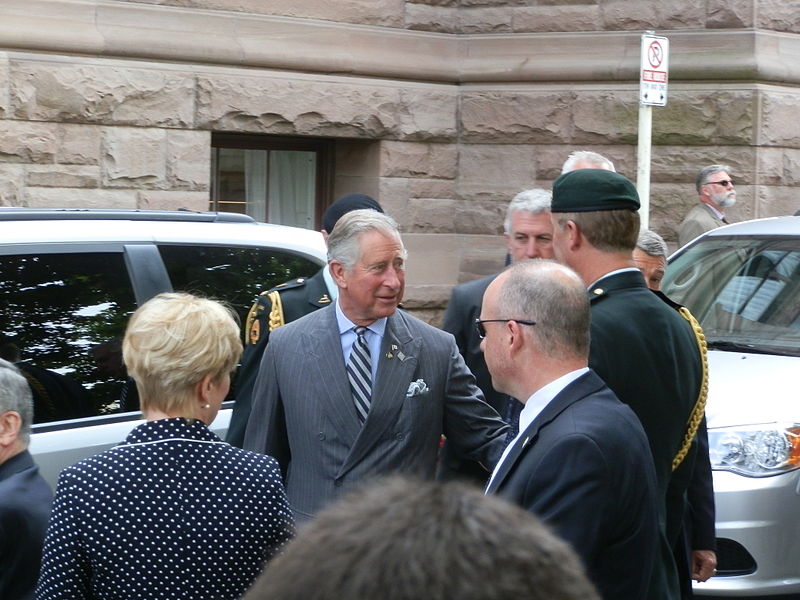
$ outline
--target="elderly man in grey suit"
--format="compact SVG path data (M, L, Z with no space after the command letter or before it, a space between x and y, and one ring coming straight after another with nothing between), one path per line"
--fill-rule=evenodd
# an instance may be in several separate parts
M503 450L507 427L486 402L465 365L453 337L397 309L404 291L404 269L406 253L395 222L389 216L369 210L356 210L340 218L327 243L330 272L340 291L337 302L274 331L264 356L253 394L253 407L245 435L244 448L275 456L282 467L287 493L298 523L308 519L343 493L376 476L401 472L425 478L434 477L438 444L442 434L466 457L481 462L490 472Z

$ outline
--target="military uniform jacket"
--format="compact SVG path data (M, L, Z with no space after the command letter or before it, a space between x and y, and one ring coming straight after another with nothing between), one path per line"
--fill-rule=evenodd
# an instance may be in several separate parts
M263 355L269 341L271 331L270 318L273 306L268 293L279 292L282 308L283 323L288 323L325 306L330 305L331 301L325 281L323 268L310 278L301 278L282 284L259 296L251 311L253 317L251 326L245 330L246 344L235 386L235 402L226 441L237 447L242 447L244 435L251 409L253 389Z

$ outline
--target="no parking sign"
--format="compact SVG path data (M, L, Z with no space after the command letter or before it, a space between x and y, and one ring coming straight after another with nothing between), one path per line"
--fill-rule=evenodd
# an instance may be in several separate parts
M668 67L669 57L669 40L665 37L644 34L641 38L640 79L640 103L646 105L665 106L667 102Z

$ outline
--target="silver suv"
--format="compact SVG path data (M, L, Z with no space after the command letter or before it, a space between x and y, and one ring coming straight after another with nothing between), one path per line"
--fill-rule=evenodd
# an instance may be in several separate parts
M137 306L162 291L189 291L225 301L238 311L242 323L254 298L262 291L290 279L313 275L324 262L326 248L319 232L259 223L237 214L153 211L0 208L0 356L17 363L29 381L34 392L35 410L31 450L45 478L54 485L61 468L118 443L141 419L135 387L127 375L121 360L120 343L127 319ZM230 400L211 426L223 438L230 416Z
M778 594L800 594L800 396L798 389L800 370L800 217L782 217L745 222L716 229L691 242L672 256L661 288L669 297L689 307L704 327L709 349L709 395L706 413L716 508L718 574L707 582L695 585L696 594L716 596L774 596Z

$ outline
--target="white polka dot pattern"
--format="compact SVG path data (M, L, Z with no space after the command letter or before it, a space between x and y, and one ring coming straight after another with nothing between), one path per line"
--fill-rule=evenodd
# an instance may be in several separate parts
M136 427L122 444L65 469L59 478L43 556L42 570L36 593L37 600L82 599L172 600L176 599L219 600L239 598L259 574L264 563L294 534L293 522L276 461L270 457L241 450L224 443L201 422L174 417L146 423Z

